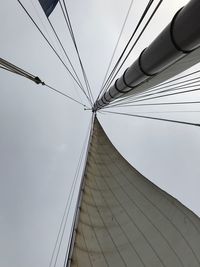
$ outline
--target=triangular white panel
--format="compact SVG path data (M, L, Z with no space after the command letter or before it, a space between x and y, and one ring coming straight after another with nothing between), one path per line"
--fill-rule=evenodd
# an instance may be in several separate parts
M75 241L71 249L71 257L69 261L73 267L102 267L106 266L119 267L200 267L200 220L197 216L175 199L160 189L149 181L136 170L122 157L109 140L96 118L84 176L84 188L76 232Z

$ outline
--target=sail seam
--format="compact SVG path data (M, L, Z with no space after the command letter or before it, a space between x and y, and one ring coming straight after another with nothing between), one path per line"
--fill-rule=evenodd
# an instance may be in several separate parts
M139 253L138 253L136 249L132 243L124 230L119 223L117 219L111 209L107 201L103 195L101 194L103 193L100 193L105 202L108 204L107 206L109 209L111 213L115 218L115 220L119 226L119 227L126 237L129 242L129 243L135 252L141 262L144 267L146 266L142 259L142 258ZM98 186L95 177L94 180L97 186ZM105 182L107 184L104 178L103 179ZM112 193L113 195L113 192L109 189ZM120 206L122 205L119 202ZM114 194L113 196L115 197Z
M156 208L165 218L166 220L170 222L170 223L182 237L185 242L187 245L191 250L196 260L199 264L200 267L200 262L195 252L188 241L185 237L179 230L176 226L162 211L149 199L133 184L131 183L133 182L130 182L125 173L122 173L123 176L126 177L127 181L129 181L129 183L133 185L138 192L146 198L146 200L150 202L152 206ZM141 211L144 215L152 224L156 228L157 228L151 221L144 213L142 210ZM114 161L114 163L119 171L121 171L121 168L120 170L118 166ZM163 234L161 233L159 229L158 230L163 237ZM132 199L129 196L130 200ZM140 209L139 206L138 208ZM135 203L134 201L133 203Z
M162 266L166 266L155 249L151 243L146 236L138 226L133 220L129 213L126 211L126 207L122 206L121 202L119 200L114 193L108 184L106 185L108 185L110 189L113 194L113 195L119 204L120 205L124 208L123 209L129 218L132 222L133 224L143 237L145 239L149 246L152 250L162 265ZM137 203L135 203L132 201L135 206L140 210L136 204ZM111 172L108 169L107 167L108 172ZM115 180L116 182L116 179Z

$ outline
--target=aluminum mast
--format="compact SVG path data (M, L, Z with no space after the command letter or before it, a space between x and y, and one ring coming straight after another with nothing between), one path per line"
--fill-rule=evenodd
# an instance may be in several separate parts
M177 12L170 23L147 48L143 50L138 58L130 67L126 69L122 76L118 79L115 82L110 88L100 99L96 101L93 107L93 111L96 111L107 105L118 98L146 91L151 87L156 85L172 77L194 65L200 61L200 25L199 21L200 9L200 0L191 0L188 4Z

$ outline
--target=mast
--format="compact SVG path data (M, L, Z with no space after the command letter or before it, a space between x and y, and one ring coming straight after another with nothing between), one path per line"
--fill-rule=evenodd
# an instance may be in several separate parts
M200 6L200 0L191 0L188 4L176 13L171 22L151 44L145 49L141 53L139 57L130 67L126 69L122 76L118 79L115 82L110 88L100 99L95 102L93 109L95 111L99 110L118 98L146 91L151 87L156 85L166 80L187 69L200 61L200 26L199 22Z
M143 176L122 157L109 140L95 116L88 148L87 159L79 193L71 236L71 242L67 266L96 267L108 266L119 267L127 266L142 267L152 266L157 267L196 267L200 266L200 221L198 217L178 201L160 189ZM108 92L92 107L95 112L119 97L134 93L139 89L148 90L151 80L155 84L166 79L187 68L189 64L194 65L195 60L200 61L195 56L197 52L200 40L196 34L199 30L198 23L198 14L200 10L200 3L194 0L184 8L177 13L171 23L148 48L143 51L137 61L125 71L123 75ZM187 26L186 37L181 31L183 25ZM197 20L195 25L190 24L189 14L193 21ZM188 63L188 58L192 56L192 63ZM183 69L176 67L181 62ZM59 1L52 1L56 4Z

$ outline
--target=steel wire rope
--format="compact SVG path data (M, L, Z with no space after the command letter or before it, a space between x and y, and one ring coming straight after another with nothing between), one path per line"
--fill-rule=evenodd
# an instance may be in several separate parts
M64 0L63 1L64 9L65 9L68 21L69 21L69 26L71 30L72 36L71 34L74 44L77 54L81 68L83 75L86 85L86 86L88 89L89 94L90 92L91 98L94 104L94 100L92 92L86 72L84 67L83 62L81 58L80 54L76 40L72 25L68 10L67 9L66 1Z
M0 66L1 69L5 70L10 72L21 76L31 80L34 81L34 78L31 77L27 75L13 69L7 68L3 66Z
M146 98L146 97L168 92L173 92L179 90L181 90L187 88L192 88L200 85L200 84L193 84L197 82L190 82L192 83L190 83L186 85L178 86L170 89L162 90L164 91L159 91L154 93L146 94L143 95L137 94L133 96L131 96L125 100L118 100L114 102L109 105L111 107L115 107L119 105L121 106L124 105L134 103L138 100L141 100L152 99L154 98ZM196 81L198 82L200 81ZM191 85L192 84L194 85Z
M129 39L126 45L117 61L114 66L114 67L108 77L101 90L102 92L102 94L107 90L108 84L109 83L117 68L126 51L128 47L136 33L138 29L146 15L152 4L154 0L150 0L147 5L137 25L136 26L136 27L133 33ZM100 96L96 99L98 100Z
M195 74L200 73L200 70L195 70L197 71L193 71L188 74L186 74L182 76L176 77L179 75L174 76L177 78L167 80L167 81L161 83L152 87L152 88L156 88L160 86L165 85L172 82L179 80L192 75Z
M30 0L33 7L40 21L43 26L43 27L45 30L47 34L49 39L51 42L52 44L53 42L53 41L47 29L40 16L39 12L38 12L36 7L35 6L33 2L33 0ZM79 98L80 98L81 102L83 102L78 90L76 89L78 88L74 87L76 91ZM60 52L62 53L64 51L59 47ZM47 17L46 17L47 19L49 18ZM73 81L74 83L74 80Z
M59 94L64 96L69 99L70 99L75 102L81 105L85 108L85 107L88 108L87 105L84 104L72 97L66 94L59 90L58 90L55 88L47 84L43 84L51 90Z
M59 94L60 94L69 99L81 105L85 108L89 108L88 107L79 101L65 93L58 90L42 81L41 81L39 77L35 76L34 75L19 67L1 58L0 59L0 65L2 64L4 66L0 66L0 69L1 68L7 71L17 74L26 78L30 80L35 82L35 83L44 85L45 86Z
M171 93L164 95L151 97L144 99L140 99L132 101L131 103L135 103L143 101L147 101L149 100L161 98L175 95L188 93L198 91L200 90L200 88L196 88L198 89L192 89L179 92ZM107 107L103 107L102 109L110 108L109 107L109 106ZM114 105L111 106L114 107ZM115 107L117 106L116 104Z
M148 100L160 98L164 97L168 97L169 96L181 94L188 93L196 91L199 91L200 89L200 88L196 88L198 89L191 89L179 92L170 93L165 95L155 96L150 97L148 98L135 100L130 103L134 103L142 101L146 101Z
M193 123L185 121L174 120L170 119L161 118L157 117L145 116L137 114L124 113L111 111L102 111L104 112L112 114L121 115L136 117L141 118L155 120L169 122L180 124L188 125L191 126L195 126L200 127L200 123Z
M67 209L67 207L69 212L70 207L68 207L69 205L70 202L71 204L71 200L73 197L73 195L77 180L78 176L79 175L77 175L80 164L79 166L79 162L78 161L77 169L75 173L75 174L72 185L71 184L70 192L68 196L67 202L65 208L64 212L59 229L59 230L56 240L55 244L51 258L49 266L52 266L52 264L55 253L56 248L58 244L59 238L60 235L62 230L64 229L63 226L65 224L64 220L66 216ZM56 263L55 261L54 266L56 265L58 255L57 257L56 255ZM60 248L59 249L57 253L58 253L57 255L59 254Z
M42 82L39 78L28 72L10 63L11 65L16 67L16 71L14 67L13 68L9 68L0 66L0 68L10 72L13 73L17 74L28 79L37 83L37 84L41 84L44 85L53 91L73 101L77 103L85 108L89 108L87 106L79 101L72 97L67 94L64 93L49 85L44 82ZM19 71L22 70L21 72ZM1 62L1 58L0 60Z
M30 78L34 78L35 76L31 74L26 71L23 71L25 70L19 68L16 66L13 65L13 63L11 67L9 64L2 64L1 62L1 58L0 60L0 65L3 65L1 66L0 67L5 69L6 70L12 71L18 74L23 75ZM8 61L7 63L9 63Z
M71 22L65 1L63 0L64 8L65 8L67 17L69 22L69 26L71 30L72 36L71 34L77 54L81 68L83 75L86 85L87 89L88 87L88 92L90 93L91 99L93 102L94 104L94 100L92 92L86 72L81 58L79 50L77 44Z
M66 21L67 27L68 29L73 43L75 47L76 50L76 48L73 34L72 29L70 26L68 18L66 14L65 15L65 11L60 1L60 0L59 1L59 3L64 17L65 23ZM88 95L90 99L91 106L92 106L92 102L91 95L88 90L88 87L85 79L84 72L82 68L81 64L80 64L82 72L86 86L86 87L88 94ZM80 59L78 58L79 59L79 63L80 63ZM67 14L67 11L66 12Z
M54 39L53 41L48 31L46 26L42 20L42 19L33 1L34 0L30 0L33 7L40 21L40 22L44 29L46 33L46 34L48 37L51 43L53 43L54 48L55 46ZM60 51L62 50L60 49L59 49Z
M200 70L196 70L198 71L194 71L179 77L177 77L171 80L171 79L165 82L159 84L155 86L150 87L147 91L148 92L150 92L157 88L161 87L162 86L173 82L190 76L196 74L200 72ZM114 103L109 104L110 106L117 103L125 103L126 100L131 100L134 95L127 95L129 96L125 96L122 98L121 99L119 98L114 101L112 102ZM187 79L189 80L185 80L187 81L191 81L193 79ZM139 91L137 95L141 94L139 93ZM195 77L194 79L196 79ZM141 93L142 95L142 92Z
M65 231L67 221L69 213L69 212L71 205L73 197L75 190L78 177L78 171L77 171L75 175L75 179L73 184L72 185L71 191L69 197L70 202L69 205L70 205L68 209L67 216L65 219L65 222L63 218L63 226L62 233L59 244L58 249L55 260L54 267L56 266L60 250L61 246ZM80 168L80 161L78 164L78 169ZM58 245L58 242L57 243Z
M67 266L68 257L69 257L71 243L73 236L75 224L77 213L77 208L78 202L77 202L75 211L73 217L72 225L70 233L70 238L68 243L66 252L64 262L64 267ZM86 146L86 150L85 155L86 155L84 164L83 165L85 170L87 159L87 157L89 149L89 144L92 131L93 125L94 116L92 114L92 116L88 129L85 141ZM83 177L84 173L82 173L82 180L80 184L79 191L79 193L78 196L80 193L83 181ZM78 200L79 202L79 199Z
M102 94L106 91L109 86L110 82L119 64L125 53L128 48L128 47L136 33L138 29L146 15L154 0L153 1L149 1L149 2L144 11L133 33L130 38L121 54L113 68L105 83L104 84L104 85L101 90ZM101 97L99 96L97 100Z
M176 110L160 111L139 111L135 110L137 111L133 111L140 114L147 114L145 113L152 114L158 114L173 113L199 113L200 111L200 110Z
M56 38L58 41L68 61L74 73L74 74L76 77L83 90L84 90L84 88L81 82L75 69L66 51L66 50L63 45L53 25L49 18L47 17L48 22L52 29L52 30L54 33L56 37Z
M152 106L157 106L172 105L180 105L195 104L200 104L200 101L183 101L181 102L166 102L156 103L136 104L130 104L122 105L118 105L117 108L133 107L137 107ZM107 108L112 108L108 106ZM100 112L99 110L98 112Z
M71 77L76 83L83 92L87 99L88 99L88 97L84 90L81 87L81 86L76 79L67 66L55 49L46 37L42 31L32 17L20 0L17 0L17 1L29 18L35 26L45 40L49 46L53 51L63 65L64 66Z
M183 84L183 85L188 83L189 82L196 81L194 80L200 81L200 77L196 77L194 78L188 79L183 81L179 81L179 82L166 85L162 86L159 86L155 88L156 87L153 87L149 90L146 92L153 92L158 90L163 89L169 88L176 85L180 85Z
M78 58L81 69L85 83L88 94L90 96L91 104L92 105L94 101L93 95L91 90L90 86L86 73L82 60L80 54L75 37L73 30L72 25L70 18L65 1L63 0L63 6L62 5L60 0L59 1L59 2L63 15L72 39L72 41L74 45ZM64 9L63 7L64 6Z
M150 89L144 92L139 92L132 96L130 97L138 96L136 97L141 96L145 96L149 94L147 93L151 93L155 92L155 94L161 92L158 90L169 88L169 89L171 88L172 89L176 87L173 87L178 85L182 86L194 84L198 82L200 82L200 77L195 77L197 78L194 78L183 81L171 84L172 85L161 86L154 89L155 88Z
M141 95L139 94L134 96L126 102L124 102L124 104L129 103L131 103L136 100L143 99L145 100L146 98L147 97L156 95L161 94L168 92L172 92L180 90L187 88L192 88L198 86L200 86L200 85L199 83L197 84L193 84L197 82L193 82L192 82L186 85L178 86L173 88L167 89L160 91L152 93ZM200 81L196 81L198 82Z
M197 77L193 78L178 82L179 83L174 83L174 81L176 81L192 75L200 72L200 70L198 70L190 73L176 78L159 84L155 86L150 87L146 92L139 92L135 95L145 95L147 93L155 91L166 88L176 85L181 84L186 84L186 82L197 80L199 80L200 78L200 77ZM115 103L118 101L119 102L123 102L123 104L125 100L130 99L133 97L134 97L134 95L130 95L130 96L125 97L121 99L118 99ZM171 83L173 84L168 84ZM169 85L166 85L167 84Z
M126 56L122 62L120 66L109 82L107 86L105 91L109 88L113 81L116 77L119 72L127 59L135 46L140 39L145 30L151 21L155 14L158 9L163 1L164 0L160 0L156 6L154 10L146 23L136 40Z
M2 66L3 66L5 70L8 70L17 74L21 75L30 79L35 79L35 76L34 75L19 67L9 62L2 58L0 58L0 68L2 64Z
M82 93L78 90L76 90L76 85L74 81L73 82L73 87L76 92L78 97L79 97L81 103L82 102L83 104L84 100L83 102L83 97Z
M67 25L67 27L69 31L70 35L73 41L73 34L71 30L67 16L65 13L65 11L62 5L60 0L59 0L59 4L63 14L65 21Z
M199 80L200 78L200 77L197 77L193 78L178 82L179 83L174 83L174 81L176 81L200 72L200 70L198 70L190 73L176 78L169 81L164 82L158 85L150 87L146 92L139 92L134 95L130 95L121 99L116 99L116 101L114 103L120 102L125 103L126 100L130 100L135 96L141 95L145 95L147 93L155 91L166 88L176 85L181 84L186 84L186 82L197 80ZM171 83L173 84L168 84ZM167 84L169 85L166 85Z
M50 267L51 267L53 262L53 258L55 257L55 261L53 265L55 267L57 264L58 257L60 252L60 250L64 235L66 227L66 224L69 217L69 213L74 195L76 187L76 185L78 181L78 177L83 159L84 155L86 151L87 145L88 144L87 141L89 137L89 134L91 126L91 120L90 122L87 131L86 136L84 140L81 152L79 158L75 173L72 185L70 191L69 197L68 197L64 212L59 229L58 235L57 236L56 241L49 266ZM55 254L56 247L58 247L56 255ZM60 235L60 239L59 241L59 237ZM68 210L67 208L68 206Z
M66 215L67 209L69 205L69 201L70 201L73 189L76 183L76 178L77 176L75 171L75 175L73 181L71 185L69 194L67 200L64 211L61 221L58 233L55 244L53 250L50 261L49 266L50 267L52 266L53 259L55 255L56 248L58 244L60 233L61 235L61 231L63 227L64 220Z
M103 90L104 84L112 63L117 49L123 33L125 26L127 22L127 20L129 16L133 3L134 0L131 0L131 3L130 4L127 12L121 29L115 46L111 57L105 74L102 84L100 91L97 97L97 99L100 97L101 93Z

